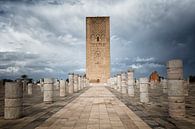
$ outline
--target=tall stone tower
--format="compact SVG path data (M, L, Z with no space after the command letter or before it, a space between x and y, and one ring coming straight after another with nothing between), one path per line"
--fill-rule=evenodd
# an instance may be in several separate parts
M92 84L93 83L102 83L106 82L109 77L110 79L110 24L109 17L87 17L86 20L86 76Z

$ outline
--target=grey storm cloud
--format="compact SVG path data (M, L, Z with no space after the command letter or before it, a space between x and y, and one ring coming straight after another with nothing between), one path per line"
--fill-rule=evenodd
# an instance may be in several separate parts
M36 79L46 76L52 76L58 78L65 78L69 72L85 73L86 52L85 47L85 16L110 16L111 30L111 65L112 75L122 71L126 71L130 67L134 67L136 77L144 76L148 76L152 71L157 70L162 76L166 76L166 63L169 59L180 58L184 61L185 77L195 73L194 67L195 65L195 54L194 50L195 46L195 0L189 0L182 1L178 0L125 0L94 0L92 1L84 0L11 0L0 1L0 78L15 78L22 74L26 74Z

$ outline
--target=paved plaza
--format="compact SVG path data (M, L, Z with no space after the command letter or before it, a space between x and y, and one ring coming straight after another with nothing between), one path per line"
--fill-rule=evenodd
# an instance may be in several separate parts
M140 129L150 129L150 127L145 123L133 112L127 107L118 99L107 89L103 86L93 86L82 94L80 96L70 103L53 115L42 124L38 127L35 129Z

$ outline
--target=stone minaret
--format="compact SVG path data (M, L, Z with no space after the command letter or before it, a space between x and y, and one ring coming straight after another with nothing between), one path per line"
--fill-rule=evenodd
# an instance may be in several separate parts
M86 76L88 80L89 78L90 83L106 83L107 79L111 78L110 77L110 24L109 17L87 17L86 20Z

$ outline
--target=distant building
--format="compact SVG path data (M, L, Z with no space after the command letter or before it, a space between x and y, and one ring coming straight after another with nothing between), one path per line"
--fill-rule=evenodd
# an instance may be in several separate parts
M152 72L149 78L149 81L152 82L160 82L160 77L157 71L153 71L155 72Z

